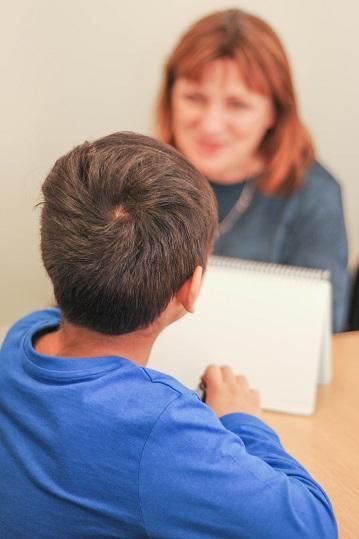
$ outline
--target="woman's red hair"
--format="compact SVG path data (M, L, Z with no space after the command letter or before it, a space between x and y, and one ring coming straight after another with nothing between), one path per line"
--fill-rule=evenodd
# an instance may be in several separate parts
M171 54L165 66L164 76L157 105L156 123L157 127L157 137L164 142L175 145L172 128L171 95L174 82L179 76L198 81L204 67L214 60L220 58L230 58L237 62L240 73L248 87L254 91L271 96L276 114L275 125L269 130L261 144L259 151L266 164L265 171L258 183L262 190L271 194L290 194L302 184L305 170L314 159L314 148L310 137L299 116L289 63L283 47L278 37L268 24L259 18L237 9L231 9L214 13L199 20L185 33Z

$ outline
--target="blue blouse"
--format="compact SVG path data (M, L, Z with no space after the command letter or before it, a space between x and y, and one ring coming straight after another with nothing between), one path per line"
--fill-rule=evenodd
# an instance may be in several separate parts
M306 267L326 269L330 271L333 290L333 329L337 332L346 328L349 281L347 267L348 249L340 187L334 178L316 161L308 171L302 187L289 197L273 197L256 190L248 207L228 232L220 236L215 245L214 253L218 255ZM232 185L222 185L211 182L218 203L219 221L223 219L235 204L243 189L244 182Z

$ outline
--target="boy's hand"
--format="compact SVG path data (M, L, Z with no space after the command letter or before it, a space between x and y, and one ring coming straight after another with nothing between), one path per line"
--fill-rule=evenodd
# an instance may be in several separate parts
M247 379L241 375L235 375L232 369L227 366L209 365L202 376L202 380L205 386L206 395L205 400L206 404L211 407L215 414L219 417L232 413L247 413L259 417L261 413L260 397L258 391L249 388Z

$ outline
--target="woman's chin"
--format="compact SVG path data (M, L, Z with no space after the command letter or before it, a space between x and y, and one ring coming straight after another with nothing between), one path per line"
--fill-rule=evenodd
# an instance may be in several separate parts
M192 159L192 164L205 176L210 179L219 180L226 176L225 172L224 167L219 164L214 163L207 160L201 159Z
M223 166L215 166L206 164L199 162L193 162L194 166L207 178L221 184L233 184L238 182L238 175L233 172L229 173Z

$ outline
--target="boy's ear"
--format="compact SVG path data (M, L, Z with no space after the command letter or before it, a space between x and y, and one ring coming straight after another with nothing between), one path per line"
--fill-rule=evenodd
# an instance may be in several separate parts
M178 302L180 302L186 311L192 313L194 312L194 306L200 291L201 286L202 282L203 273L203 269L201 266L197 266L193 273L181 287L176 294L176 298Z

